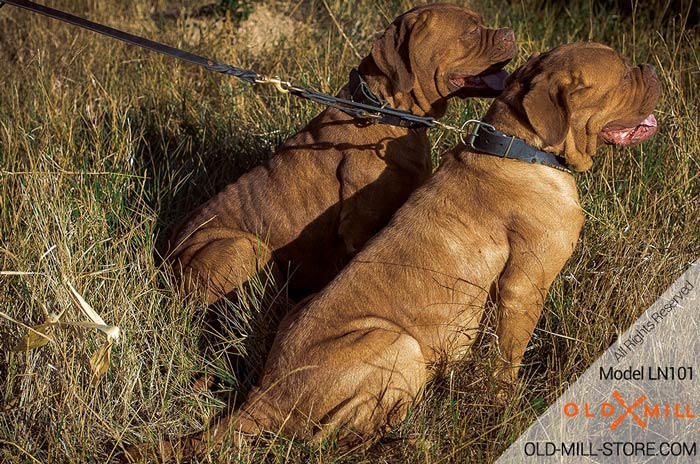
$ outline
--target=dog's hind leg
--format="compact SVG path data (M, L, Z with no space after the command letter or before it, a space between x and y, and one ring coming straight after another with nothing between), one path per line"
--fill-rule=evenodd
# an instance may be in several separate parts
M427 366L418 342L408 334L398 334L381 330L377 330L362 336L369 342L364 347L374 351L373 356L362 356L342 369L343 372L329 372L325 374L327 392L334 388L337 393L344 392L345 398L337 395L336 404L316 423L317 431L312 437L314 442L319 442L326 438L336 436L340 442L351 444L376 440L389 430L401 423L414 401L420 394L427 379ZM352 353L348 352L346 359L352 359ZM338 379L343 379L343 385L339 384ZM348 351L354 351L351 344ZM335 364L336 368L346 366Z
M350 444L374 440L403 420L410 406L420 393L427 379L427 366L418 342L408 334L378 329L369 329L350 333L338 342L343 345L324 347L323 352L328 358L311 361L315 366L292 368L291 372L274 370L264 377L260 386L255 387L244 404L237 410L216 420L205 432L181 440L176 446L183 449L193 449L204 446L213 449L228 441L239 440L247 434L269 433L308 439L318 443L327 438L337 437L340 442ZM296 364L282 363L288 367Z
M215 310L207 313L204 349L209 352L206 357L219 360L217 366L240 380L249 377L244 373L255 366L256 356L262 356L269 348L278 319L286 310L287 304L286 296L277 292L284 283L282 273L272 258L272 254L265 243L252 234L224 227L209 227L202 233L195 232L176 248L173 266L185 293L204 292L207 306L216 305ZM196 378L193 388L199 391L209 389L221 377L207 373Z
M259 277L265 280L267 276L260 275L260 271L267 265L271 265L271 275L278 285L282 285L283 275L274 262L271 250L263 241L253 234L227 228L210 228L201 234L197 231L180 244L176 244L175 252L171 258L176 275L187 294L200 289L205 291L207 304L212 305L223 297L232 296L237 289L254 278Z

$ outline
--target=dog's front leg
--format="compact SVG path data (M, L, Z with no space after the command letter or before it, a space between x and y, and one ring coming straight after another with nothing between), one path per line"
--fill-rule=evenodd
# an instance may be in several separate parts
M511 253L505 268L498 281L497 296L497 322L496 333L498 338L499 360L496 371L496 378L510 385L516 381L522 358L539 319L549 287L573 251L573 245L562 246L562 242L535 245L524 241L511 247ZM538 254L535 250L547 250Z
M498 354L496 373L496 378L508 384L514 383L517 378L521 360L541 313L543 302L547 289L539 275L534 280L527 270L512 266L507 267L498 282L497 328L496 326Z

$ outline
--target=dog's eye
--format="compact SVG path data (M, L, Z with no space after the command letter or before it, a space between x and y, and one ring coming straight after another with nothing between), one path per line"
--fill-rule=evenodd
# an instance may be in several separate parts
M478 26L474 25L475 26L469 26L467 27L465 32L462 36L462 39L472 39L476 36L480 34L480 29Z
M623 85L628 85L632 80L632 70L629 68L628 68L623 76L622 81Z

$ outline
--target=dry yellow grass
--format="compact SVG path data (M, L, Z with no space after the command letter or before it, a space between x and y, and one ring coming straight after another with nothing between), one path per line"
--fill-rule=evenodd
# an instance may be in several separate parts
M65 320L82 320L61 280L66 276L107 322L120 326L123 336L114 348L111 368L99 382L93 382L88 359L104 340L97 333L57 328L52 342L30 353L10 353L26 331L0 315L0 462L108 462L122 443L151 441L200 429L225 405L228 393L242 391L263 360L266 304L252 294L249 304L233 308L249 338L228 340L231 350L246 350L249 377L239 379L216 352L205 355L198 344L204 327L203 306L178 298L156 252L174 221L246 170L267 158L275 147L321 109L315 105L282 96L7 6L0 14L0 270L32 273L0 276L0 312L27 325L41 324L48 313L64 313ZM632 60L656 64L664 86L658 113L660 132L653 140L632 149L602 149L592 171L577 176L587 221L575 254L551 290L513 401L504 407L495 406L489 372L489 325L472 359L444 367L401 427L372 449L340 450L330 442L319 448L275 437L241 450L228 448L211 458L220 462L491 462L700 254L700 191L698 180L700 157L700 50L697 31L685 31L679 18L655 18L650 10L621 13L608 2L495 1L466 3L482 13L488 24L514 27L522 51L516 65L532 53L569 41L593 40L614 46ZM278 74L325 92L337 91L356 62L353 46L361 55L394 16L420 2L265 1L266 8L302 23L291 40L253 53L236 34L237 25L226 16L202 15L191 17L205 2L58 0L50 4L123 29L268 74ZM447 120L453 124L483 113L488 101L454 104ZM223 379L220 393L193 392L191 380L202 372L214 372ZM455 141L433 132L435 157Z

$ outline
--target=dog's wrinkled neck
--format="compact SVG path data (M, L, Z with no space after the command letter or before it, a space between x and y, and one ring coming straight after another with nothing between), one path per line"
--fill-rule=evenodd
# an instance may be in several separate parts
M391 77L382 72L376 64L371 56L369 56L362 60L358 67L359 73L366 82L372 92L380 98L387 101L393 108L410 111L413 114L419 116L429 116L437 118L441 118L446 113L447 107L447 99L442 97L436 90L434 98L425 94L422 88L417 89L413 88L408 92L399 91L396 86Z
M544 148L544 142L536 133L528 121L524 111L519 111L503 96L496 98L485 115L482 120L492 125L501 132L521 138L530 145L538 149ZM556 155L562 155L562 153L553 153Z

